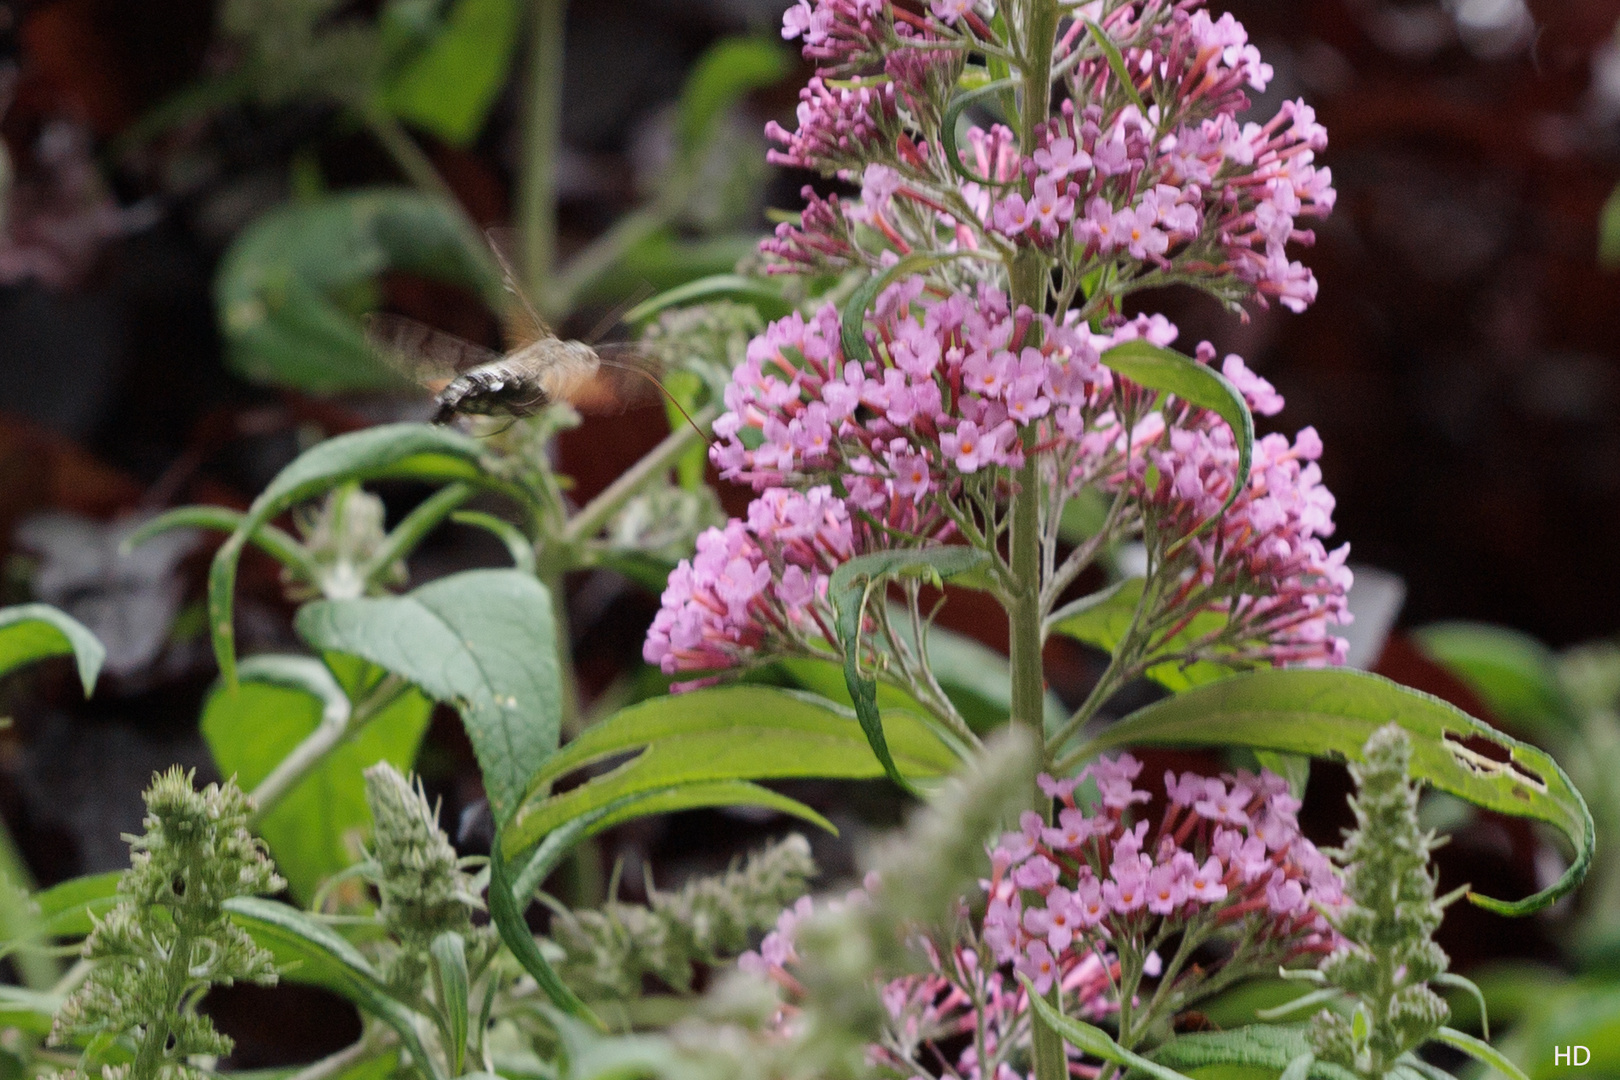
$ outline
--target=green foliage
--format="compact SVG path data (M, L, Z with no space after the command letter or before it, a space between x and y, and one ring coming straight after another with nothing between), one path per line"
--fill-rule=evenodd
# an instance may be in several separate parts
M92 1055L115 1039L127 1041L134 1055L130 1065L103 1067L107 1080L202 1080L207 1074L187 1063L190 1056L228 1054L232 1044L195 1005L210 985L229 985L238 980L273 985L277 976L270 955L225 916L224 904L233 898L274 891L283 885L261 845L246 829L252 805L232 781L195 792L191 775L176 767L156 778L146 793L145 834L131 839L131 866L118 883L120 901L86 939L83 954L93 965L89 977L63 1004L51 1032L52 1044L91 1039Z
M549 590L532 576L513 570L475 570L444 577L400 597L316 601L300 610L296 623L300 635L318 649L355 655L409 680L430 697L457 706L478 759L491 809L500 824L515 811L532 775L556 750L561 724L554 621Z
M566 981L588 997L636 998L641 992L644 979L650 975L676 991L690 991L696 965L717 966L748 948L750 935L771 929L781 911L805 893L808 879L816 874L807 841L795 834L750 856L741 868L734 866L720 876L694 878L672 893L649 889L648 905L611 902L598 911L556 911L550 934L568 956L558 970Z
M1049 618L1050 631L1094 646L1113 654L1131 633L1137 624L1146 578L1128 578L1056 610ZM1149 627L1140 662L1149 664L1155 657L1180 655L1202 644L1201 652L1219 651L1219 646L1210 647L1204 639L1218 635L1228 625L1225 615L1206 610L1185 621L1179 620L1157 637ZM1198 659L1189 661L1167 661L1148 666L1143 675L1169 690L1178 692L1229 676L1232 669L1214 660Z
M1557 828L1575 848L1575 860L1554 885L1520 901L1506 902L1469 892L1469 901L1498 913L1518 915L1541 909L1574 889L1584 877L1592 856L1594 835L1591 813L1568 777L1549 754L1502 733L1435 697L1400 686L1379 676L1350 670L1274 669L1238 675L1149 705L1112 726L1068 757L1081 761L1109 748L1136 745L1233 746L1355 761L1373 732L1392 720L1410 735L1413 774L1435 788L1496 812L1543 821ZM1472 749L1467 742L1477 739L1489 744L1508 760L1503 762Z
M430 718L432 703L417 691L405 687L384 701L369 698L365 679L378 677L375 669L342 657L333 658L344 669L345 688L323 662L308 657L259 657L244 663L242 684L234 691L219 685L208 695L200 726L220 771L252 789L263 782L307 740L333 725L341 733L328 752L260 813L256 824L297 900L310 902L323 880L353 864L369 819L361 770L381 760L406 769L414 759ZM366 708L351 705L349 693ZM325 683L325 693L311 693Z
M345 193L269 211L241 233L224 256L215 283L215 303L227 343L227 361L237 373L252 381L319 393L400 388L402 377L381 364L367 346L359 316L371 305L370 285L386 270L409 271L464 288L494 305L501 304L501 285L481 240L458 212L437 195L381 188Z
M1251 467L1255 434L1253 417L1243 396L1224 376L1212 368L1174 351L1154 345L1143 338L1115 345L1102 355L1102 363L1144 387L1173 394L1185 402L1213 411L1229 424L1239 451L1235 476L1248 477ZM1199 531L1211 525L1236 499L1244 487L1235 483L1221 509L1202 524ZM1185 545L1194 533L1179 542Z
M592 831L648 810L639 800L696 789L698 794L723 796L725 802L763 802L769 791L734 781L795 777L871 778L883 774L851 712L817 696L761 686L714 688L654 699L630 707L585 731L533 775L531 796L516 813L506 834L506 853L513 856L570 821L592 818ZM902 774L920 777L942 776L955 766L957 758L919 719L899 712L886 720L890 747ZM548 794L550 783L576 769L636 749L639 755L610 771L559 794ZM819 823L823 820L807 807L792 811ZM718 800L686 806L724 804ZM788 809L776 795L776 808Z
M78 674L86 696L93 691L106 650L90 631L76 620L55 608L41 604L25 604L0 609L0 676L22 666L53 656L70 655L74 657Z
M1540 641L1518 631L1478 623L1450 622L1427 625L1414 633L1413 638L1423 651L1462 679L1499 718L1517 730L1532 736L1544 733L1550 724L1567 730L1576 724L1571 702L1561 682L1556 655Z
M1330 917L1345 941L1320 965L1327 982L1350 995L1357 1004L1350 1018L1323 1010L1312 1021L1311 1040L1317 1054L1371 1080L1387 1077L1401 1057L1436 1036L1450 1013L1447 1004L1427 984L1448 968L1448 957L1431 938L1442 921L1444 903L1436 900L1429 854L1437 845L1433 834L1421 831L1417 819L1418 786L1408 779L1412 740L1398 725L1390 724L1375 731L1365 745L1362 761L1349 765L1357 790L1351 801L1357 824L1334 857L1342 865L1347 905Z
M399 66L379 92L382 107L401 119L422 128L455 145L466 146L476 138L508 78L516 51L523 9L519 0L458 0L442 20L435 20L434 33L421 51ZM397 0L389 7L399 9L407 7Z
M497 939L491 926L473 927L472 913L483 908L471 876L463 872L447 836L439 828L437 810L429 804L419 784L413 785L394 767L384 761L365 770L366 797L374 822L373 842L359 870L377 889L382 924L394 942L384 974L389 985L408 1000L420 997L430 966L439 974L439 995L442 1004L446 986L459 987L462 1038L448 1040L451 1046L465 1045L465 988L468 967L481 970L492 955ZM448 970L458 973L448 984L443 977Z

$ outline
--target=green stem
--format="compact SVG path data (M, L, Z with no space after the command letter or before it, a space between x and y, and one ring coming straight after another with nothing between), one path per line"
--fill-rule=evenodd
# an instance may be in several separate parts
M398 675L388 674L354 710L334 707L328 709L316 729L293 749L249 794L255 805L249 824L259 823L269 811L330 753L397 700L410 686Z
M182 920L175 921L175 938L164 969L164 998L140 1038L136 1056L130 1068L129 1080L156 1080L167 1057L173 1018L179 1014L188 984L193 935L185 929Z
M1041 481L1034 451L1032 425L1025 449L1025 461L1018 474L1010 521L1010 570L1015 583L1014 601L1009 605L1012 720L1028 725L1043 748L1044 676L1042 661L1041 590L1042 540L1040 528ZM1051 57L1056 38L1059 13L1057 0L1025 0L1012 24L1016 24L1022 81L1019 123L1020 152L1027 157L1035 151L1039 129L1048 119L1051 101ZM1026 305L1038 313L1046 311L1050 261L1034 247L1025 247L1014 257L1010 275L1013 306ZM1061 1036L1037 1016L1032 1018L1032 1043L1036 1080L1068 1080L1068 1065ZM1061 1011L1061 987L1053 985L1050 1002Z
M571 739L579 734L580 700L572 661L571 628L567 607L565 570L559 567L542 574L541 579L551 599L554 626L556 659L559 673L560 729L565 739Z
M641 487L655 477L671 468L702 431L719 414L719 405L712 404L692 415L692 424L679 425L656 446L633 465L569 520L563 538L567 543L576 545L590 541Z
M528 107L524 126L523 167L519 183L519 229L526 289L545 316L554 317L559 310L550 288L557 258L557 163L561 141L565 19L568 0L533 0L528 75Z

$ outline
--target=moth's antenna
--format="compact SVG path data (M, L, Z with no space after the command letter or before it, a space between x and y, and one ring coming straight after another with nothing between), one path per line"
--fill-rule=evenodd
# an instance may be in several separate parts
M627 369L649 380L661 392L699 436L710 446L714 446L714 440L699 427L687 411L681 404L658 379L649 373L636 368L631 367Z

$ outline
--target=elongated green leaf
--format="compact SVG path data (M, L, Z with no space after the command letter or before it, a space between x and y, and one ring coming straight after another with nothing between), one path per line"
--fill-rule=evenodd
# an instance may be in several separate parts
M1036 993L1027 980L1020 976L1028 996L1028 1000L1040 1019L1070 1044L1087 1053L1113 1063L1146 1073L1160 1080L1189 1080L1175 1070L1122 1047L1102 1029L1062 1014L1040 994Z
M117 887L123 871L109 871L104 873L73 878L36 893L33 898L39 909L39 929L43 937L83 937L93 929L92 917L99 918L117 904Z
M766 319L779 318L792 310L792 305L784 298L780 289L769 282L732 273L707 276L662 292L631 308L624 316L626 324L637 325L670 308L722 297L729 297L754 306Z
M432 1080L445 1080L445 1073L435 1058L427 1053L421 1039L418 1014L391 995L383 981L363 955L346 940L305 913L286 904L257 897L235 897L224 901L223 908L262 946L270 950L287 979L322 986L344 996L391 1027L418 1064Z
M883 585L888 579L904 577L923 578L938 586L946 578L983 567L989 560L988 552L966 547L945 547L915 551L891 551L874 553L849 560L834 571L827 590L837 615L836 628L842 653L846 687L854 703L856 715L876 757L891 780L905 790L915 791L893 760L886 742L883 720L877 702L877 684L875 678L863 674L860 669L862 627L868 603L885 603Z
M534 793L515 816L507 832L508 854L525 850L556 827L625 798L684 786L770 778L813 777L865 779L884 775L851 711L812 695L765 686L735 686L657 698L630 707L586 731L545 764L534 778ZM897 765L910 777L946 775L957 763L955 755L919 719L898 712L888 719L889 740ZM569 791L547 798L543 793L551 781L588 764L638 749L642 752L632 760Z
M408 271L467 288L498 310L503 301L499 273L482 240L466 223L464 215L441 199L407 189L381 188L333 195L314 202L286 204L265 214L239 234L222 261L215 283L215 301L227 344L227 362L239 374L252 381L317 393L400 388L400 377L377 360L367 346L358 311L340 306L340 298L356 296L386 270Z
M761 38L730 37L717 41L698 58L686 80L678 104L677 139L683 153L690 155L702 149L722 114L750 91L777 83L787 74L793 60L780 43Z
M1617 185L1611 192L1602 209L1599 221L1599 241L1598 260L1600 265L1609 268L1620 266L1620 185Z
M661 790L642 791L603 808L603 813L582 833L581 840L632 819L696 809L732 806L751 806L778 811L798 818L836 835L839 831L827 818L803 803L757 784L745 781L713 781L682 784Z
M259 819L257 826L297 901L307 904L323 880L351 864L360 854L355 844L370 824L362 771L384 759L403 771L411 767L430 719L432 703L414 689L387 707L333 750ZM326 719L345 722L350 706L347 694L327 666L312 658L292 656L255 656L242 664L242 683L235 692L216 686L205 704L200 727L222 775L235 775L243 789L252 790Z
M152 537L175 528L201 528L233 533L241 526L246 516L244 512L218 506L197 505L176 508L149 519L125 539L122 546L126 549L134 549ZM308 578L312 576L311 567L303 549L294 537L273 525L262 524L251 534L249 541L284 565Z
M868 313L883 290L892 284L952 258L951 254L919 252L904 257L881 274L873 275L856 289L845 304L841 317L841 343L845 356L849 359L864 362L872 359L871 349L866 340L864 326Z
M1050 630L1112 653L1128 633L1135 617L1145 583L1144 578L1130 578L1068 605L1053 614ZM1173 691L1180 691L1228 677L1232 669L1212 661L1200 660L1188 665L1171 662L1155 665L1145 672L1146 677ZM1196 615L1174 635L1157 643L1153 654L1174 654L1213 632L1217 632L1226 625L1227 619L1223 613L1205 611Z
M451 516L451 520L459 524L482 529L492 534L505 545L516 569L531 574L535 573L536 561L533 544L521 530L505 520L481 511L456 511Z
M507 82L516 47L523 8L519 0L457 0L440 31L426 50L398 72L383 91L384 106L400 118L429 131L453 145L466 146L476 139L490 110Z
M452 1059L452 1071L458 1076L462 1071L469 1026L469 978L465 942L461 935L453 931L445 931L435 937L430 948L439 997L439 1005L446 1022L446 1048Z
M1215 1066L1231 1066L1255 1068L1285 1072L1312 1054L1305 1025L1266 1025L1246 1026L1219 1032L1205 1032L1180 1035L1154 1050L1151 1055L1154 1061L1178 1070L1189 1071ZM1337 1065L1312 1059L1301 1074L1317 1080L1355 1080L1355 1072Z
M432 698L454 705L460 713L478 759L495 821L504 824L518 806L531 777L557 749L560 724L559 676L550 592L536 578L515 570L472 570L440 579L403 596L314 602L300 610L295 624L300 635L314 647L356 655L410 680Z
M561 979L543 955L522 915L529 898L516 899L505 852L509 848L498 828L490 854L490 882L488 892L488 903L491 919L508 949L557 1007L566 1013L590 1024L599 1031L605 1031L605 1025Z
M0 1025L17 1028L34 1036L46 1036L52 1028L54 1017L65 999L65 995L31 990L20 986L0 985Z
M227 686L235 683L234 594L237 569L246 543L270 520L291 507L347 481L397 477L436 482L468 480L494 486L479 468L481 451L475 439L450 430L418 424L394 424L375 427L323 441L285 467L258 496L233 533L217 551L209 573L209 615L216 656Z
M1241 392L1219 372L1175 351L1157 346L1144 339L1136 339L1114 346L1100 357L1106 366L1141 386L1172 394L1188 403L1215 412L1229 424L1239 451L1238 478L1221 509L1199 526L1194 535L1215 521L1247 486L1252 463L1255 434L1252 414Z
M1009 92L1020 83L1012 78L1000 78L960 92L952 98L943 114L941 129L941 138L944 157L950 168L964 178L979 185L1000 186L994 178L979 175L971 170L962 162L958 144L957 131L962 114L968 106L987 97Z
M1240 746L1339 759L1359 760L1363 743L1377 728L1394 721L1413 735L1412 775L1443 791L1487 809L1551 824L1569 840L1576 857L1555 885L1517 902L1505 902L1469 892L1471 902L1501 914L1522 915L1541 909L1576 888L1591 862L1595 830L1588 807L1556 762L1544 752L1500 732L1443 701L1368 673L1349 670L1282 669L1244 673L1149 705L1102 732L1076 756L1089 757L1107 748L1134 745Z
M1492 1067L1512 1080L1528 1080L1526 1074L1513 1062L1490 1044L1466 1033L1442 1026L1436 1033L1436 1040L1452 1047Z
M23 604L0 609L0 676L29 663L54 656L73 655L85 696L92 694L106 650L93 633L76 620L55 608L42 604Z
M1104 30L1090 19L1085 19L1085 24L1092 38L1102 52L1113 74L1130 100L1140 112L1146 114L1147 108L1135 84L1131 74L1118 47Z
M1446 622L1424 626L1411 635L1424 652L1463 681L1497 717L1525 733L1535 733L1547 730L1570 732L1578 725L1573 709L1559 682L1553 651L1532 636L1508 628L1469 622Z

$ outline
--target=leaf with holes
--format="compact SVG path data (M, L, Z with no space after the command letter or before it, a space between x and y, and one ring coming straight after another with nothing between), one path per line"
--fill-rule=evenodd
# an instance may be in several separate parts
M1516 729L1535 736L1543 732L1566 735L1578 730L1579 724L1572 705L1558 680L1557 657L1545 644L1526 634L1504 627L1458 621L1430 624L1412 634L1421 650L1461 679L1497 717Z
M1237 746L1345 760L1360 760L1363 743L1379 727L1395 721L1413 737L1412 775L1434 787L1488 810L1544 822L1559 830L1573 846L1574 860L1554 885L1520 901L1507 902L1469 892L1471 902L1504 915L1524 915L1546 907L1575 888L1585 876L1593 854L1594 826L1587 805L1558 764L1547 753L1506 735L1441 700L1368 673L1348 670L1277 669L1241 674L1147 706L1106 729L1073 756L1087 759L1106 749L1136 745Z
M497 823L504 824L518 805L531 778L557 748L560 726L559 677L551 599L547 588L533 577L516 570L474 570L444 577L403 596L314 602L301 609L295 622L299 634L315 648L355 655L407 679L432 698L455 706L460 712L482 772L486 792Z

